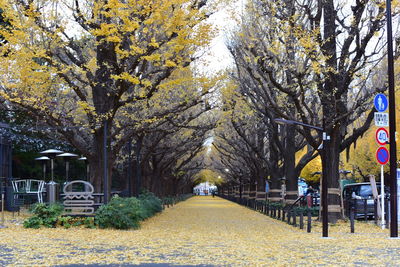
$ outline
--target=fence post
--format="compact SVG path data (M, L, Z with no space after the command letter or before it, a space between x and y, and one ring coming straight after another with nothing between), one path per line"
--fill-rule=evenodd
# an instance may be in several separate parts
M297 214L296 210L293 210L293 226L297 227L295 226L297 226L296 218Z
M299 217L300 221L300 224L299 225L300 229L304 229L304 220L303 211L300 211L300 219Z
M377 200L378 199L374 199L374 221L377 226L378 224L378 219L377 208L377 203L378 205Z
M367 199L366 198L362 200L364 200L364 216L366 222L368 220L368 216L367 212L368 214L367 203Z
M311 211L308 207L307 212L307 218L308 216L307 220L308 218L307 225L307 232L310 233L311 231L311 219L312 219L311 215Z
M353 205L352 205L350 209L350 227L351 233L354 233L354 225L355 209Z

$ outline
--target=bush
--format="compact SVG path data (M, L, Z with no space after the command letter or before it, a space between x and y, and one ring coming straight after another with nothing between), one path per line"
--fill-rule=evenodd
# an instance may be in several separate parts
M141 215L142 219L146 219L152 216L157 213L162 211L162 201L153 194L154 193L149 192L146 192L139 195L139 199L141 203Z
M173 205L179 202L184 201L193 196L193 194L179 194L181 195L171 196L163 197L162 200L162 204L167 206L172 205Z
M23 222L23 226L26 228L32 228L37 229L41 227L43 223L42 219L41 219L37 216L35 215L27 219Z
M162 201L163 205L167 205L167 206L175 204L174 203L174 198L172 197L166 197L162 198Z
M133 197L129 198L113 197L109 203L100 207L97 211L95 218L95 223L98 227L103 228L110 228L123 229L138 228L140 220L142 220L142 206L140 200Z
M64 217L59 217L57 224L67 229L71 227L81 226L83 225L87 228L95 228L94 222L94 218L92 217L76 217L66 216Z
M27 228L39 228L42 226L52 228L56 226L58 219L58 217L62 214L63 210L63 209L62 205L58 204L50 204L50 205L42 203L38 203L34 205L33 205L31 209L29 210L35 215L31 217L24 221L24 227Z

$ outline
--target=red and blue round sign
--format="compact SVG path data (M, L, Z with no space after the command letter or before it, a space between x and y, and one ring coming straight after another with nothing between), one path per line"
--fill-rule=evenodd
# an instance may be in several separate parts
M379 147L376 152L376 158L379 164L384 165L388 163L389 159L389 151L384 147Z

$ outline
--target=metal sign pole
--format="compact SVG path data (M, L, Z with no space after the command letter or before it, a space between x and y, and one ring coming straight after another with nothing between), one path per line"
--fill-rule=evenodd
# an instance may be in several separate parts
M381 224L382 229L385 229L386 222L385 221L385 213L384 196L385 192L384 187L384 165L381 165L381 220L382 226Z
M396 126L395 94L394 69L393 47L392 28L391 3L391 0L386 0L387 31L387 37L388 69L388 76L389 86L388 90L389 102L389 136L391 136L390 141L390 237L398 237L397 202L397 180L396 176L397 168L396 142L395 138Z

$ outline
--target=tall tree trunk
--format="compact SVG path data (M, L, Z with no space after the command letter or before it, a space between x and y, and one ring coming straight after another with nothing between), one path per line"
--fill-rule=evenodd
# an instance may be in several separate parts
M97 193L104 193L104 163L103 156L98 155L100 156L96 157L91 157L89 158L89 162L90 174L89 181L93 186L96 194ZM108 173L107 171L108 177L108 196L110 197L111 193L112 175L112 166L114 165L115 161L112 157L108 157Z
M328 197L327 201L328 205L328 220L330 223L334 223L341 218L340 196L339 181L339 163L340 149L339 151L340 143L340 132L339 127L335 127L330 134L330 140L324 143L325 145L324 151L325 157L323 157L323 162L324 170L327 174L322 176L327 178L327 187Z
M331 138L325 144L323 161L323 172L324 170L327 178L328 194L327 205L328 203L328 221L334 223L341 217L340 212L340 199L338 194L339 182L339 161L341 137L340 128L340 123L335 123L335 117L338 112L338 108L337 104L340 99L340 95L335 97L337 89L336 73L337 67L337 59L336 42L337 38L336 34L336 13L333 0L325 0L323 4L324 25L323 26L323 38L324 42L322 51L328 58L326 62L328 67L332 70L327 71L327 76L324 82L321 100L323 111L324 129Z
M293 204L296 199L297 199L298 195L298 178L295 171L295 155L296 151L295 140L295 125L286 125L285 149L284 157L284 161L285 167L284 169L286 181L286 190L285 203L289 204Z

